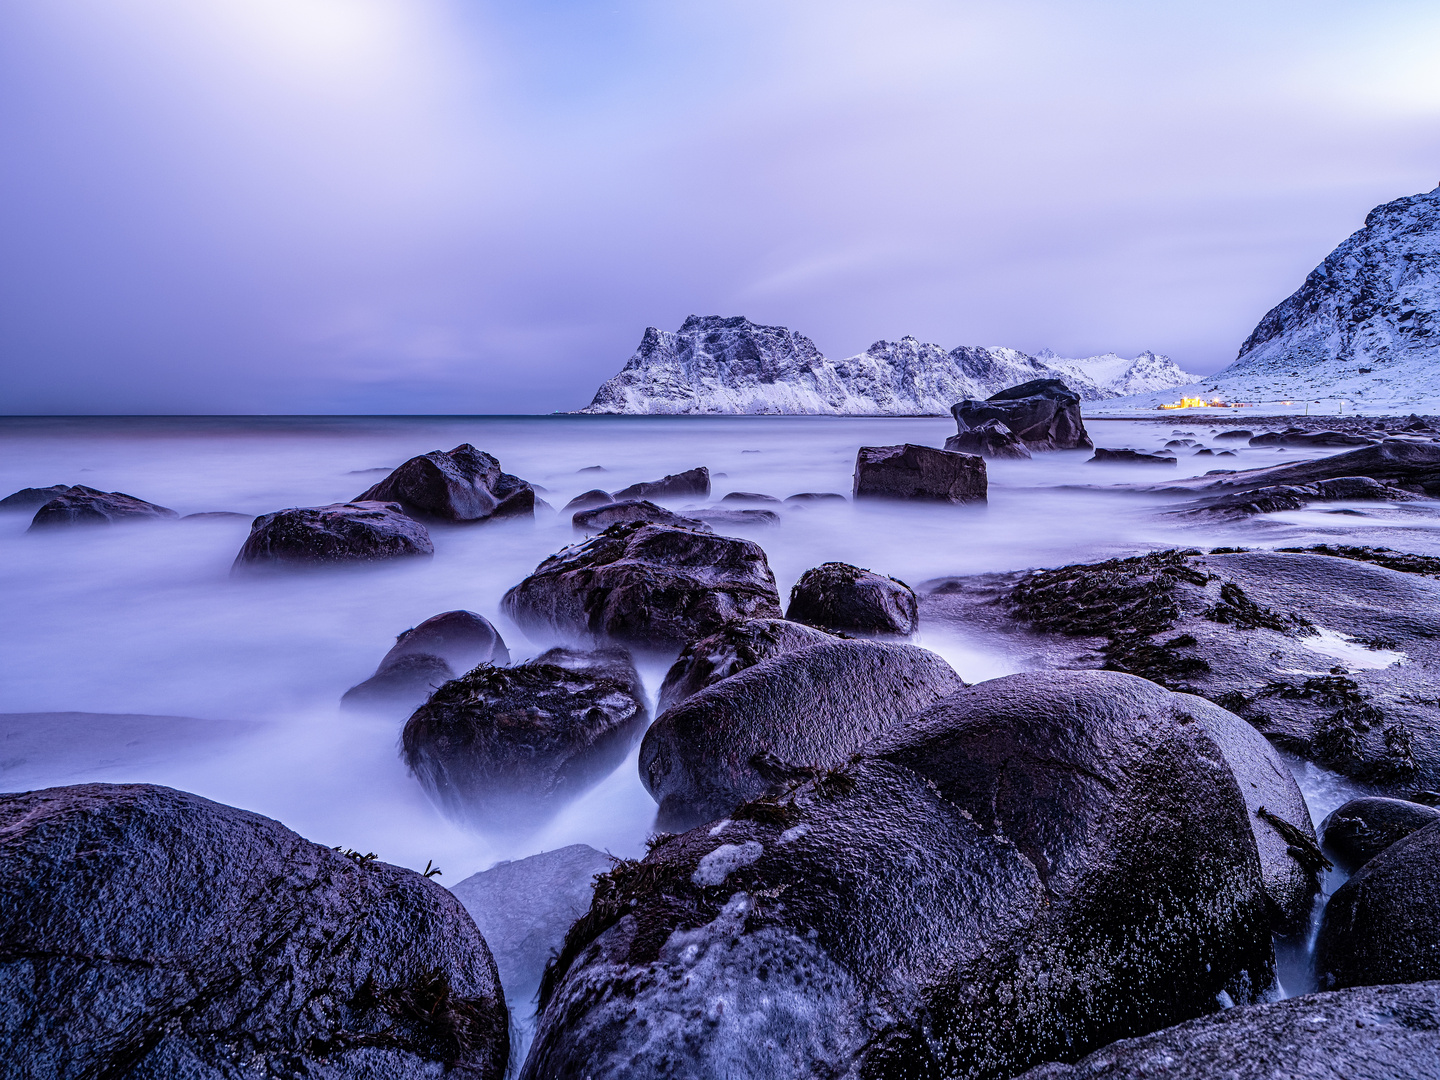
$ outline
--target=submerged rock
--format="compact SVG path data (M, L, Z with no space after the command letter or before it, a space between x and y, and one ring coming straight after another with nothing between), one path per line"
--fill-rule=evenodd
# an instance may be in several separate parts
M710 493L710 476L708 468L702 466L681 473L667 475L658 481L637 483L615 493L615 499L640 499L652 497L666 498L687 497L708 497Z
M1133 464L1173 466L1177 465L1177 459L1170 454L1141 452L1130 449L1116 449L1096 448L1094 454L1088 463L1115 464Z
M779 618L761 618L728 623L715 633L687 644L667 673L659 693L657 710L661 713L708 686L772 656L832 640L832 634Z
M1312 431L1301 428L1293 428L1280 432L1267 432L1249 439L1250 446L1285 446L1308 447L1358 446L1371 445L1375 440L1362 435L1333 431Z
M1352 873L1371 859L1411 833L1440 821L1440 808L1400 799L1379 797L1366 797L1351 800L1327 816L1320 827L1320 839L1325 851L1333 857L1343 870Z
M831 492L805 492L792 495L783 500L785 504L803 505L821 502L847 502L845 495Z
M711 531L708 525L694 517L680 515L646 500L638 499L629 499L574 513L571 524L578 530L597 533L612 525L639 522L691 529L704 532Z
M973 428L963 427L957 435L949 437L943 445L946 451L978 454L988 459L1030 459L1032 455L1022 439L1000 420L990 419Z
M411 771L453 816L488 826L541 824L566 803L614 771L637 740L649 718L643 689L627 652L612 648L587 652L557 648L509 669L483 665L440 687L407 721L402 736L402 752Z
M805 572L791 590L786 619L839 632L867 635L912 635L918 627L918 600L913 590L902 581L842 562L829 562Z
M227 1077L254 1075L398 1080L434 1076L448 1070L486 1080L500 1080L509 1054L505 1004L491 953L458 899L413 871L315 845L268 818L155 785L89 784L0 796L0 906L5 913L0 965L1 1034L8 1076Z
M756 493L735 491L728 493L720 500L722 503L731 502L773 504L780 504L782 500L774 496Z
M1139 1038L1121 1040L1071 1065L1048 1064L1024 1073L1020 1080L1331 1080L1391 1080L1440 1076L1440 983L1428 982L1419 984L1360 988L1320 993L1273 1002L1232 1008Z
M462 523L514 516L532 516L535 508L535 492L529 483L501 471L498 459L465 442L448 452L437 450L408 460L384 479L358 496L354 502L399 503L405 513L420 519Z
M455 677L456 671L464 672L481 663L500 665L509 664L509 653L498 631L487 619L473 612L458 610L436 615L399 635L395 644L380 662L374 675L346 691L341 704L350 708L392 708L397 706L413 708L423 702L432 690Z
M967 399L953 405L951 411L962 434L992 420L1003 424L1031 450L1046 451L1069 449L1089 449L1093 445L1085 429L1080 409L1080 398L1058 379L1040 378L1001 391L982 401Z
M563 508L563 512L568 512L589 509L610 504L615 501L608 492L598 489L593 489L577 496L569 501Z
M984 459L977 455L956 453L913 444L904 444L899 446L861 447L857 455L854 477L853 497L944 502L955 504L987 501L988 483Z
M960 691L894 730L843 767L797 783L787 795L751 803L729 819L660 841L642 862L621 864L599 881L591 910L575 925L541 991L544 1010L522 1077L760 1076L782 1080L827 1076L957 1076L999 1080L1057 1056L1075 1058L1106 1044L1215 1011L1219 994L1251 1001L1271 980L1271 945L1259 869L1243 799L1204 727L1189 721L1185 702L1143 681L1109 672L1016 675Z
M661 828L686 827L727 813L740 804L760 796L793 772L795 778L842 766L859 747L904 718L966 685L940 656L915 646L857 641L833 640L775 654L690 696L663 713L644 736L639 762L642 781L658 803Z
M36 512L29 529L33 530L76 525L106 525L124 521L174 519L180 517L176 511L118 492L104 492L77 484L46 502Z
M434 548L425 526L402 512L399 503L351 502L318 507L286 509L257 517L232 569L237 571L259 565L311 565L382 561L397 558L433 555Z
M707 525L726 527L769 527L778 526L781 520L778 514L770 510L758 509L727 509L705 508L691 512L694 516Z
M754 617L777 618L781 615L778 593L763 550L751 541L670 527L636 523L608 527L603 533L544 560L532 575L506 593L501 608L526 631L569 637L609 638L653 648L672 648L714 632L727 622Z

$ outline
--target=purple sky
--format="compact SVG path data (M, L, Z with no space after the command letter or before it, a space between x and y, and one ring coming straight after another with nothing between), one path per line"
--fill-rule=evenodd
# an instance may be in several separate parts
M1224 367L1255 322L1382 201L1434 187L1440 172L1440 10L1432 3L1308 0L1069 2L565 2L561 0L7 0L0 12L0 412L541 412L579 407L629 357L647 324L675 329L688 313L742 314L802 331L835 358L908 333L943 345L996 344L1074 355L1155 348L1197 373Z

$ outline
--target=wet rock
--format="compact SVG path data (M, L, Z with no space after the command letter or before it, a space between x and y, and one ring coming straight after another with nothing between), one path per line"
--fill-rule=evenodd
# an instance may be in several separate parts
M608 503L593 509L579 511L572 516L572 525L578 530L594 533L600 532L612 525L628 523L647 523L708 532L711 528L696 517L680 515L646 500L638 499L627 500Z
M1129 464L1175 466L1178 460L1172 455L1160 453L1150 453L1126 449L1118 449L1096 448L1094 454L1088 463L1115 464Z
M955 453L913 444L904 444L899 446L861 447L857 455L854 477L853 497L940 502L956 504L987 501L988 483L984 459L977 455Z
M1352 873L1371 859L1408 835L1440 820L1440 808L1400 799L1380 797L1365 797L1351 800L1327 816L1320 827L1320 839L1325 850L1344 871Z
M593 489L577 496L569 501L563 508L563 512L569 512L607 505L615 501L609 493L599 489Z
M567 930L590 906L595 876L610 871L614 862L611 857L585 844L575 844L518 860L502 862L457 883L451 890L474 920L495 959L507 1002L518 1018L524 1021L534 1012L536 997L546 962L561 949Z
M640 752L640 776L659 805L660 828L686 828L727 813L745 801L759 797L796 768L795 778L843 765L855 750L894 724L966 684L937 654L913 646L859 641L833 640L777 654L693 694L661 715L646 734Z
M943 447L946 451L976 454L991 459L1030 459L1032 455L1024 442L1001 421L992 418L972 428L963 428L957 435L949 437Z
M434 689L480 663L502 665L510 663L509 652L500 634L488 620L473 612L458 610L436 615L399 635L395 644L382 659L373 676L348 690L342 698L342 705L351 708L388 710L400 707L412 709L422 703Z
M1197 450L1192 456L1198 457L1199 456L1215 456L1215 451L1209 447Z
M1364 477L1420 494L1440 495L1440 444L1387 439L1381 443L1318 459L1234 472L1223 477L1203 477L1175 480L1162 486L1140 489L1179 494L1192 492L1199 496L1281 485L1301 486L1345 478Z
M402 736L402 753L411 771L452 816L487 826L532 826L541 824L566 803L614 771L641 734L648 719L644 691L627 652L612 648L588 652L557 648L509 669L483 665L440 687L407 721Z
M1311 431L1300 428L1292 428L1281 432L1268 432L1250 439L1249 446L1260 446L1331 447L1336 446L1369 446L1374 440L1363 435L1332 431Z
M1254 433L1247 429L1234 429L1221 432L1213 437L1218 441L1247 441L1254 437Z
M1339 501L1385 501L1400 502L1414 500L1416 496L1395 486L1384 484L1368 477L1343 477L1304 485L1275 485L1210 496L1167 512L1181 516L1235 518L1258 514L1300 509L1316 502Z
M839 632L866 635L912 635L918 627L918 600L913 590L902 581L842 562L829 562L805 572L791 590L786 619Z
M1440 980L1440 822L1413 832L1368 861L1332 895L1325 908L1315 947L1315 968L1321 989Z
M751 541L683 529L639 523L611 526L601 534L544 560L532 575L506 593L501 605L506 614L528 632L573 637L610 638L652 648L673 648L716 631L727 622L749 618L777 618L781 616L778 593L763 550Z
M387 477L358 496L354 502L392 502L400 504L404 512L418 519L463 523L515 516L532 516L535 505L535 492L529 483L502 471L496 458L465 443L447 452L438 450L408 460Z
M1070 449L1090 449L1093 445L1084 426L1080 410L1080 398L1058 379L1036 379L1002 391L982 401L967 399L952 406L951 411L962 433L968 428L973 429L992 419L1004 423L1030 450L1043 451Z
M767 527L778 526L781 522L780 516L773 511L761 509L746 509L740 510L707 508L690 512L698 519L708 525L723 527Z
M806 492L792 495L783 500L787 504L802 505L821 502L847 501L844 495L837 493L826 493Z
M737 502L771 504L778 504L782 501L776 497L764 494L737 491L728 493L722 498L720 502Z
M637 483L615 493L615 499L648 498L708 497L710 493L710 473L707 467L698 467L681 473L667 475L658 481Z
M833 636L821 630L782 619L750 619L724 625L715 633L687 644L667 673L659 693L657 710L661 713L710 685L773 656L832 640Z
M0 994L7 1075L231 1078L246 1075L416 1079L453 1069L460 1075L500 1080L509 1054L505 1005L491 953L458 899L415 872L315 845L272 820L171 789L146 785L87 785L0 796L0 906L6 912L0 947Z
M1188 722L1185 704L1142 680L1093 672L1012 676L957 692L896 729L844 767L798 783L788 794L747 804L727 820L661 841L640 863L623 863L599 881L591 910L574 927L542 990L544 1010L522 1077L762 1076L779 1080L819 1076L960 1076L998 1080L1060 1055L1074 1058L1112 1042L1215 1011L1219 993L1247 1002L1269 985L1271 948L1258 864L1242 798L1203 725Z
M58 497L77 490L69 485L54 485L46 488L23 488L0 500L0 511L12 511L33 510Z
M1401 1077L1434 1078L1440 1055L1440 983L1346 989L1231 1009L1138 1038L1119 1041L1071 1065L1048 1064L1024 1073L1020 1080L1220 1080L1397 1080Z
M179 517L177 511L118 492L108 493L80 485L76 485L45 503L36 511L30 529L34 530L77 525L107 525L125 521L175 519Z
M398 503L354 502L317 507L285 509L255 518L250 534L234 562L234 570L270 565L314 565L382 561L391 559L433 555L434 548L425 526L404 513Z

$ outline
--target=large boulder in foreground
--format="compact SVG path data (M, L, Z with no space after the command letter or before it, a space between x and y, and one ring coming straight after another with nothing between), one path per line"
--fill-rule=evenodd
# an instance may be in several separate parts
M658 695L657 711L661 713L710 685L773 656L832 640L834 636L821 630L783 619L761 618L728 623L712 634L688 643L667 672Z
M541 824L568 802L614 771L640 736L649 717L641 682L626 651L612 648L588 653L558 648L509 669L483 665L440 687L408 720L402 733L402 752L411 771L452 816L486 826Z
M1119 1041L1071 1065L1045 1064L1023 1074L1022 1080L1371 1080L1434 1080L1440 1076L1440 983L1358 988L1314 994L1275 1002L1234 1008L1141 1037Z
M237 570L268 565L295 566L376 562L399 558L433 555L433 544L424 525L403 513L398 503L354 502L315 507L286 509L257 517L232 569Z
M1014 459L1029 460L1033 456L1024 441L1000 420L987 420L975 427L964 427L955 435L948 438L943 446L946 451L976 454L988 459Z
M580 510L571 517L574 529L597 534L612 525L640 522L690 529L703 532L712 531L709 526L699 519L678 514L647 500L639 499L631 499Z
M778 618L781 614L778 593L764 551L753 542L686 529L638 523L611 526L597 536L545 559L532 575L506 593L501 604L505 613L529 633L567 638L609 638L648 648L674 648L714 632L728 622L749 618Z
M1350 800L1327 816L1319 829L1320 841L1326 853L1347 873L1352 873L1395 843L1414 832L1440 821L1440 808L1395 798L1377 797L1363 797Z
M1243 799L1213 740L1181 699L1143 681L1111 672L1015 675L959 691L892 731L853 761L674 839L662 839L642 862L622 864L598 883L591 911L574 926L541 994L545 1009L522 1077L594 1077L750 1076L787 1080L818 1076L1007 1078L1048 1059L1073 1060L1112 1042L1217 1011L1220 998L1251 1001L1271 983L1271 944L1260 871Z
M498 630L484 617L470 611L456 610L436 615L401 633L369 679L349 689L341 699L346 708L388 710L399 706L413 708L423 702L434 689L480 663L504 665L509 663L509 652Z
M437 450L408 460L384 479L361 494L354 501L394 502L400 504L404 512L419 519L462 523L517 516L533 516L536 495L530 484L502 471L496 458L465 442L448 452Z
M787 619L832 631L864 635L912 635L918 627L918 600L913 590L902 581L845 563L829 562L805 572L792 588L786 615Z
M613 493L616 500L630 499L697 497L708 497L711 490L709 469L702 466L680 473L667 475L658 481L637 483Z
M685 828L725 814L741 803L761 796L777 782L840 766L865 743L913 713L964 687L962 678L938 655L914 646L861 641L831 640L774 656L703 689L662 714L644 736L639 763L642 780L659 805L658 825L668 829Z
M1331 896L1325 908L1315 947L1315 970L1321 989L1440 979L1440 824L1432 824L1403 838L1367 862Z
M453 1068L457 1075L500 1080L508 1055L506 1009L494 962L472 919L448 891L412 871L315 845L268 818L159 786L92 784L0 796L0 1010L5 1075L20 1077L177 1077L220 1080L246 1075L323 1077L327 1080L420 1080Z
M987 501L988 481L984 459L977 455L956 453L913 444L904 444L899 446L861 447L857 455L853 486L853 498L909 500L957 504Z
M1093 444L1085 429L1080 409L1080 399L1062 381L1054 379L1037 379L1001 391L982 402L974 399L966 399L954 405L951 410L961 433L994 420L1002 423L1031 450L1042 451L1091 448Z
M46 502L36 511L30 529L35 530L75 525L105 525L128 521L175 519L179 517L177 512L169 508L148 502L120 492L104 492L77 484Z

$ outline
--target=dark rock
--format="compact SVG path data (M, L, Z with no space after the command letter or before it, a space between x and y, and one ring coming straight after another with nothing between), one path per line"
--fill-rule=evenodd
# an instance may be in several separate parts
M1171 439L1164 444L1164 448L1180 448L1189 447L1197 445L1195 439Z
M690 511L700 521L709 525L724 527L765 527L778 526L781 522L780 516L773 511L761 509L745 509L741 510L707 509Z
M372 677L348 690L342 698L342 705L352 708L389 709L397 706L412 709L422 703L435 688L480 663L502 665L510 663L509 653L498 631L488 620L473 612L458 610L436 615L399 635Z
M805 572L791 590L786 619L834 631L866 635L912 635L918 627L918 600L913 590L904 582L841 562L829 562Z
M1204 726L1189 721L1188 703L1136 678L1088 672L1010 676L955 693L893 730L842 768L796 782L789 793L745 805L728 820L661 841L640 863L623 863L599 881L590 912L576 924L542 989L544 1011L522 1077L748 1076L787 1080L820 1076L1005 1078L1056 1056L1074 1058L1120 1039L1215 1011L1220 993L1246 1003L1271 981L1271 945L1258 863L1241 793Z
M638 523L612 526L597 536L545 559L532 575L506 593L501 605L507 615L528 631L574 637L606 637L655 648L672 648L714 632L727 622L754 617L780 618L779 596L763 550L751 541L675 528Z
M583 467L576 472L580 474L603 472L609 471L605 467L596 465L596 466Z
M1440 1073L1440 982L1408 985L1356 988L1234 1008L1138 1038L1121 1040L1071 1065L1047 1064L1024 1073L1020 1080L1365 1080L1435 1079Z
M563 506L563 512L569 512L607 505L615 501L609 493L599 489L593 489L576 496Z
M313 844L270 819L160 786L92 784L0 796L0 997L6 1004L0 1027L8 1076L232 1078L243 1075L408 1080L453 1069L459 1075L500 1080L509 1054L505 1007L494 961L459 900L413 871Z
M1178 460L1172 455L1142 452L1129 449L1118 449L1096 448L1094 454L1088 463L1117 464L1130 464L1175 466Z
M594 509L579 511L572 516L572 525L578 530L594 533L600 532L612 525L630 523L647 523L708 532L711 528L698 518L677 514L644 499L628 499L623 501L607 503Z
M724 625L715 633L687 644L667 673L659 693L657 709L661 713L710 685L773 656L831 640L833 636L820 630L782 619L750 619Z
M1315 948L1315 968L1321 989L1440 980L1440 822L1411 833L1368 861L1332 895L1324 910Z
M1325 850L1345 872L1352 873L1371 859L1408 835L1440 820L1440 808L1400 799L1380 797L1364 797L1349 801L1326 817L1320 828L1320 839Z
M497 518L534 515L535 492L528 483L502 471L496 458L465 443L447 452L438 450L408 460L383 480L357 497L355 502L374 501L399 503L405 513L420 519L453 522L474 522Z
M681 473L668 475L658 481L637 483L615 493L615 499L646 498L655 497L666 498L700 496L708 497L710 493L710 475L707 467L698 467Z
M44 503L36 512L29 529L40 530L52 527L79 525L106 525L124 521L174 519L179 517L176 511L117 492L105 493L92 488L78 485Z
M1336 446L1364 446L1372 444L1374 440L1363 435L1332 431L1310 431L1298 428L1293 428L1280 432L1269 432L1249 439L1249 446L1260 446L1331 447Z
M250 534L234 562L234 570L263 565L307 565L381 561L396 558L433 555L434 548L425 526L402 512L399 503L351 502L318 507L285 509L255 518Z
M210 512L200 512L184 515L181 520L191 521L200 520L251 520L250 515L235 512L217 511Z
M1254 437L1254 433L1246 429L1234 429L1221 432L1213 437L1218 441L1247 441Z
M728 493L722 498L720 502L755 502L769 504L778 504L782 501L776 497L764 494L737 491Z
M520 1019L527 1019L534 1010L536 996L547 961L560 950L569 927L589 909L595 877L613 868L613 858L585 844L576 844L513 861L501 862L461 881L450 889L473 918L495 959L507 1002Z
M937 654L913 646L860 641L833 640L774 655L688 697L662 714L646 734L640 753L640 776L658 803L661 828L690 827L764 794L788 769L821 770L840 767L860 746L902 719L966 685Z
M1080 398L1059 380L1041 378L1004 390L983 401L967 399L952 406L951 411L961 432L978 427L987 421L994 420L1002 423L1032 450L1090 449L1093 445L1084 426L1080 410Z
M1343 477L1304 485L1274 485L1209 496L1167 512L1178 516L1235 517L1300 509L1314 502L1339 501L1408 501L1418 497L1393 485L1384 484L1368 477Z
M984 422L973 428L964 428L956 435L949 437L943 446L946 451L976 454L992 459L1030 459L1032 455L1024 442L1001 421L992 419Z
M978 455L962 454L911 444L881 447L861 447L857 455L854 477L853 497L945 502L955 504L987 501L988 483L984 459Z
M35 509L56 498L77 490L69 485L55 485L50 487L21 489L0 500L0 511L18 511Z
M1216 452L1216 456L1224 456L1235 457L1239 456L1233 451L1227 450L1221 450ZM1230 472L1234 470L1226 470Z
M1281 485L1301 486L1343 478L1366 477L1388 485L1398 485L1413 492L1440 496L1440 444L1388 439L1381 443L1318 459L1236 472L1219 479L1203 477L1171 481L1162 487L1147 489L1171 493L1218 494L1231 491Z
M787 504L805 504L819 502L847 501L844 495L837 493L826 493L806 492L792 495L783 500Z
M1196 451L1192 456L1214 456L1216 452L1212 449L1207 447Z
M614 771L639 737L648 719L643 689L627 652L614 648L588 652L557 648L509 669L483 665L440 687L407 721L402 736L403 755L412 772L453 816L487 826L540 824L566 803Z

